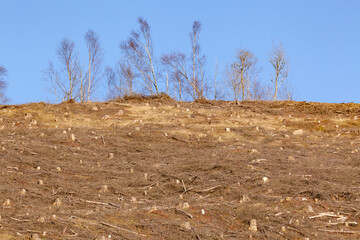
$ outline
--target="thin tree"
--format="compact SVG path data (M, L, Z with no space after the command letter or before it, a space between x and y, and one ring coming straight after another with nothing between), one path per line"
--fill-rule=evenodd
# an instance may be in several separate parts
M117 82L116 73L113 69L112 67L106 67L104 71L105 79L106 77L106 82L108 87L107 100L109 100L114 99L118 97L118 93Z
M225 73L226 75L226 79L228 79L231 90L234 96L235 103L236 102L238 102L240 94L240 90L239 73L237 70L237 67L235 63L232 63L232 64L228 66Z
M219 81L218 77L219 79L219 65L217 60L215 60L215 64L214 81L214 98L215 102L217 100L223 99L225 98L224 93L224 87L228 84L225 84L223 83L221 77ZM221 81L221 85L220 83Z
M173 71L170 74L169 78L170 80L173 84L175 92L175 94L174 98L178 99L180 101L184 100L183 99L183 92L182 94L184 82L184 78L179 72Z
M281 86L279 90L279 92L278 97L279 95L282 100L290 101L293 101L294 99L294 89L290 81L285 81Z
M192 62L192 79L191 77L193 89L192 90L193 99L195 100L198 98L204 98L204 77L205 75L204 68L206 60L205 56L200 56L201 51L200 50L199 37L201 30L201 22L199 21L194 21L193 23L192 30L189 34L191 42L192 48L191 60Z
M2 104L6 102L7 102L7 97L6 99L5 93L7 86L7 82L6 84L5 78L7 75L7 69L3 66L0 65L0 103Z
M77 86L78 88L78 66L81 66L78 62L77 57L74 51L74 43L66 38L61 41L59 46L57 49L57 54L61 64L60 70L56 70L52 62L49 62L49 66L44 72L51 84L50 90L55 96L58 100L62 101L77 100L79 96L78 95Z
M88 30L84 37L86 42L88 55L88 70L87 74L88 79L87 84L87 93L86 95L87 101L90 101L91 96L93 92L93 88L95 81L97 78L100 71L102 60L103 54L103 50L100 45L99 37L94 31L90 30Z
M123 62L119 62L116 70L108 66L105 70L105 77L107 81L108 89L108 99L113 99L125 96L126 95L131 95L134 93L133 90L134 79L136 78L135 74L132 69L131 66Z
M151 30L149 25L147 21L140 17L138 18L139 30L131 32L129 39L125 41L120 44L120 48L139 75L142 76L143 80L142 84L144 88L152 94L154 93L159 94L158 84L158 80L157 75L154 68L154 63L153 44L151 34Z
M277 43L279 44L273 44L273 49L269 56L268 60L273 67L275 72L273 77L272 80L274 88L273 100L276 101L277 99L277 95L279 86L287 79L288 75L289 64L289 60L284 49L283 48L281 42Z
M204 91L208 88L205 82L205 70L206 60L205 56L200 56L200 51L199 36L201 29L201 23L198 21L194 21L192 28L192 30L189 34L191 42L191 57L187 58L185 54L178 52L170 54L164 55L161 58L162 64L168 67L173 79L179 79L178 83L182 78L187 84L188 88L186 88L189 92L194 101L199 98L206 99ZM183 89L184 85L178 89L180 90Z
M79 83L79 87L78 92L79 90L78 97L80 102L85 102L87 98L86 83L86 76L85 65L81 65L79 61L77 60L75 64L76 70L76 78L77 78Z
M190 84L191 88L195 91L195 99L193 94L192 96L196 101L196 95L200 96L202 98L206 99L198 87L199 84L194 83L190 75L189 74L186 55L178 52L179 53L175 53L167 55L163 55L161 58L162 63L169 68L169 72L170 70L173 74L176 74L177 78L180 76L185 79L188 84Z
M218 97L219 93L218 95L217 83L218 67L218 62L219 61L215 60L215 66L214 81L214 99L215 101L219 98Z
M133 90L134 84L134 82L137 76L133 69L131 65L126 62L121 62L118 64L118 68L117 72L119 80L119 83L123 83L122 84L123 91L125 95L133 95L134 93L134 88Z
M256 77L257 71L257 60L255 56L249 51L247 50L240 49L237 54L236 59L234 63L235 70L238 74L238 78L239 82L236 84L239 84L239 89L241 90L242 100L250 99L250 89L251 81Z

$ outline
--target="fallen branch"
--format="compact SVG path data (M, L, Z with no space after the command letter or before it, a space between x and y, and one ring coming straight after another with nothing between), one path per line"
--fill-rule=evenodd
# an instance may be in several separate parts
M171 138L178 141L182 141L188 143L192 144L191 143L191 142L187 140L178 138L173 136Z
M88 203L90 203L100 205L108 205L108 203L102 202L93 201L89 200L82 200Z
M109 202L101 202L88 200L80 199L80 200L85 202L88 203L100 205L107 205L115 207L120 208L121 206L117 204Z
M10 219L21 222L28 222L31 220L27 219L19 219L12 217L10 217Z
M321 213L317 215L309 217L309 219L312 219L326 216L327 217L334 217L343 218L344 216L336 214L335 214L332 212L325 212Z
M207 189L196 191L194 192L201 193L212 191L216 189L221 187L221 185L218 185Z
M161 188L162 187L157 186L166 196L167 194L167 192Z
M20 168L16 167L7 166L8 169L20 170L18 169Z
M201 240L201 239L195 231L193 227L191 227L192 230L196 237L196 239Z
M103 136L101 136L102 141L104 146L105 146L105 141Z
M67 235L65 236L73 237L78 236L78 233L74 232L72 229L68 229L73 233L71 235Z
M190 218L191 219L194 217L190 214L182 210L175 208L175 212L177 212L182 214Z
M358 231L341 230L336 230L320 229L316 229L319 231L334 233L338 233L349 234L360 234L360 232Z
M104 222L101 222L102 225L109 227L115 228L115 229L130 233L134 234L138 236L141 236L146 237L146 235L135 232L124 228L121 228L117 226Z
M184 190L183 194L187 192L189 190L187 190L183 180L181 180Z

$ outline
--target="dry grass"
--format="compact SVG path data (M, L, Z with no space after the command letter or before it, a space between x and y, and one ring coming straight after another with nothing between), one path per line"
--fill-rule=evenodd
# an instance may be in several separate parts
M97 237L111 235L113 239L223 239L247 239L250 235L256 239L305 239L354 239L360 235L360 227L349 222L359 222L360 198L358 174L360 145L359 128L360 107L356 104L328 104L297 102L242 102L238 105L230 102L217 102L177 103L165 96L151 97L134 96L105 103L68 103L49 105L43 103L0 107L0 127L5 126L0 132L1 203L10 198L11 205L2 205L1 220L3 239L27 239L33 230L51 239L93 239ZM328 217L308 218L323 212L333 212L347 217L344 221ZM249 221L256 218L258 225L258 232L249 232ZM352 231L348 234L325 232L320 229ZM295 136L292 131L303 128L304 134ZM61 206L52 205L57 198L61 199ZM26 189L26 194L20 195L21 189ZM267 177L270 182L264 182L262 177ZM72 141L71 134L76 135L76 140ZM309 211L308 206L312 206L313 212ZM43 181L43 185L38 184L39 179Z

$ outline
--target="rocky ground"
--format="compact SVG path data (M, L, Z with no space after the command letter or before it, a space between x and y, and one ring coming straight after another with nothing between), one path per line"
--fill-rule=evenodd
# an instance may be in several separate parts
M54 105L39 103L24 105L0 106L0 239L304 239L360 239L360 104L329 104L298 102L200 102L192 103L176 102L166 97L149 97L145 98L133 98L101 103L65 103Z

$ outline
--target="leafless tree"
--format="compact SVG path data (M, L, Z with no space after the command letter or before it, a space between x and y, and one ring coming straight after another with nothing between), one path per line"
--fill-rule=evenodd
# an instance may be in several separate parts
M294 99L294 89L290 81L285 81L281 86L279 90L279 97L283 100L289 101L293 101Z
M147 21L142 18L138 18L138 22L140 27L138 31L131 32L129 39L125 41L120 44L120 48L125 55L128 60L137 71L137 75L141 76L143 80L142 83L143 87L152 94L156 93L157 94L159 93L158 84L158 78L154 66L153 44L152 40L150 27Z
M50 90L55 96L58 100L62 101L73 100L77 100L79 96L77 91L79 82L78 79L78 66L80 66L76 55L74 51L74 43L68 39L64 38L61 42L57 50L57 54L59 59L62 66L59 70L55 69L53 63L49 62L49 66L44 72L51 84Z
M240 49L237 53L236 57L232 64L228 68L226 72L227 77L230 83L231 88L234 95L235 102L239 100L239 96L243 100L250 100L254 97L254 93L251 92L251 88L254 83L252 82L257 81L258 70L257 65L257 58L248 50Z
M217 60L215 60L215 64L214 81L214 99L215 101L221 99L223 99L225 97L224 94L224 86L226 86L226 84L219 84L220 82L218 78L219 78L219 65Z
M78 88L78 98L80 102L84 102L87 100L87 96L86 81L87 80L86 76L85 65L81 65L78 59L75 63L76 73L76 78L79 84Z
M87 79L88 77L87 86L87 92L86 97L87 101L90 101L91 96L93 92L94 86L93 88L94 84L95 83L100 72L103 54L103 50L100 45L99 37L94 31L90 30L88 30L88 31L85 35L85 39L87 47L88 57L88 66Z
M118 97L118 92L122 89L118 89L117 82L116 73L113 69L112 67L107 67L106 69L105 67L104 74L107 82L108 90L107 99L109 100L114 99Z
M161 58L162 63L169 68L169 69L176 78L179 79L179 77L183 78L192 88L195 92L195 97L194 101L196 99L196 95L198 95L205 99L206 99L201 92L197 85L196 86L192 80L191 76L189 76L189 72L188 67L186 55L182 53L172 53L174 54L164 55Z
M191 84L193 88L192 91L193 99L195 100L198 98L204 98L204 90L205 68L206 60L205 56L200 56L201 52L200 50L199 37L201 30L201 22L199 21L194 21L193 23L192 30L189 34L192 46L192 53L191 57L192 63L192 84Z
M238 75L239 79L238 77L239 82L238 82L240 90L241 90L242 100L249 100L251 97L250 90L249 90L252 80L255 80L255 78L257 74L257 60L256 58L250 51L246 50L240 49L237 54L236 59L234 62L235 71L237 71Z
M271 98L271 91L270 86L264 85L259 81L256 79L255 79L251 82L250 87L250 99L253 100L270 100Z
M3 66L0 65L0 103L2 104L7 102L7 99L5 95L5 91L7 87L6 80L5 82L5 78L7 75L7 69Z
M277 98L277 95L279 86L286 80L288 76L289 64L289 60L284 49L283 48L281 42L277 43L279 44L273 44L273 49L269 56L268 60L273 67L275 72L273 77L272 80L274 88L274 91L273 98L276 102Z
M218 69L218 63L216 59L215 63L215 67L214 80L214 100L216 101L218 98L217 81Z
M187 58L185 54L178 52L170 54L164 55L160 58L163 65L167 66L171 73L172 79L178 81L178 88L180 91L179 93L186 89L194 100L201 98L206 100L205 93L207 89L208 91L208 87L205 80L206 78L205 70L206 60L205 56L200 56L199 36L201 29L201 23L198 21L194 21L192 28L192 30L189 34L192 48L191 57ZM179 94L181 99L183 96L183 94Z
M175 91L174 98L180 100L178 101L183 101L183 91L185 83L184 82L184 78L179 72L173 71L170 74L169 78L171 83L172 83L174 91Z
M237 67L233 62L232 64L228 66L225 73L226 75L226 80L227 78L232 92L234 96L234 100L237 102L239 100L240 92L240 83L239 81L240 77L238 70L237 72Z
M112 99L125 96L126 95L130 95L134 94L134 92L133 87L136 76L130 65L124 62L119 62L115 71L112 67L107 67L105 70L105 76L107 80L108 90L108 99Z
M133 70L132 66L129 64L125 62L120 62L117 69L118 77L121 80L118 82L121 82L123 87L123 93L126 95L130 95L134 94L134 90L133 88L135 79L137 78L136 74Z

